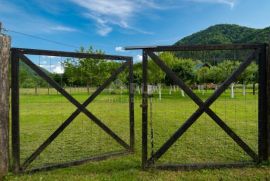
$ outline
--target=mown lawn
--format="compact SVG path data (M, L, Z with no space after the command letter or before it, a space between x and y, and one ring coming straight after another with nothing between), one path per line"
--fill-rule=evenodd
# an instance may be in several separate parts
M135 154L98 162L92 162L79 166L38 173L17 175L10 174L5 180L237 180L270 180L270 168L267 164L260 166L255 166L239 169L224 169L189 171L163 171L154 169L146 171L141 170L141 99L139 94L135 96L135 122L136 150ZM251 161L250 157L243 152L207 115L202 115L195 123L160 159L157 163L211 163L224 162L229 163ZM47 96L47 89L35 96L34 91L22 90L20 101L21 149L21 163L75 110L74 106L61 96L52 92ZM93 155L123 149L113 139L108 136L84 115L81 113L47 149L31 164L30 168L80 159ZM153 148L155 152L198 107L187 96L182 97L179 91L169 94L169 90L163 90L161 101L156 93L152 99L152 109L149 105L149 122L152 120L154 147L151 147L150 131L151 126L149 125L149 157ZM236 89L235 98L230 98L229 89L210 107L256 152L258 147L257 116L258 110L257 103L258 95L252 95L251 90L244 96L240 89ZM87 108L98 117L120 136L124 141L129 142L128 98L126 94L120 95L118 90L117 94L109 94L105 92L97 97ZM75 91L71 94L82 103L88 96L85 92ZM214 91L201 92L195 91L204 101Z

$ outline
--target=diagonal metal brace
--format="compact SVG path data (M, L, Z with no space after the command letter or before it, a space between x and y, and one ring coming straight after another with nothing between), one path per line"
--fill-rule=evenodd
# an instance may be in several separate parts
M129 150L130 146L118 136L108 127L99 119L89 111L86 108L95 98L101 92L102 92L107 85L116 78L118 74L124 70L129 64L129 62L124 63L112 74L110 78L105 81L83 104L81 104L68 93L53 80L37 66L33 63L24 55L18 52L17 51L19 58L30 67L40 76L45 80L52 86L57 90L73 104L77 107L77 110L71 114L69 118L62 124L59 127L44 143L39 146L36 151L32 153L32 154L23 164L21 168L23 170L27 168L30 164L48 145L67 127L76 117L81 112L82 112L101 128L103 130L125 148Z
M151 51L147 51L148 54L159 67L176 83L179 87L183 89L186 93L199 107L197 111L193 113L189 119L165 142L156 153L155 153L148 159L148 164L154 163L153 162L158 159L174 144L176 140L180 138L195 121L205 112L233 139L243 150L255 160L258 161L258 157L256 153L236 134L209 108L210 106L225 90L246 68L252 61L256 57L260 50L261 49L257 49L239 66L226 81L224 81L220 88L216 90L212 96L211 96L204 102L178 77L176 75L169 67L167 67L161 59Z

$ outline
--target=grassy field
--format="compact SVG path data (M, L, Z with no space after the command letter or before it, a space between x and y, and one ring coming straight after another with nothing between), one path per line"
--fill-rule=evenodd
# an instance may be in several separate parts
M270 180L270 167L266 165L256 166L240 169L225 169L190 171L179 172L154 170L142 171L140 167L141 163L141 99L139 94L135 96L135 122L136 150L135 154L98 162L92 162L79 166L32 174L12 175L7 176L5 180L237 180ZM207 115L203 114L195 123L160 159L157 163L199 163L226 162L230 163L250 161L252 159L242 151ZM33 89L22 89L20 97L21 149L21 163L57 128L76 108L63 97L53 91L47 96L47 89L40 90L36 96ZM108 136L85 116L82 112L47 149L33 162L29 168L33 168L49 164L75 160L98 154L123 149L113 139ZM169 95L169 90L163 90L161 101L156 93L150 101L153 106L149 106L149 123L152 119L154 145L152 149L149 128L149 155L160 147L198 107L187 96L183 97L178 90ZM257 95L252 95L251 90L244 96L241 89L236 89L235 98L231 99L229 89L210 107L257 153L257 127L258 99ZM121 96L118 91L113 94L105 92L98 96L87 108L120 136L124 141L129 142L128 97L124 91ZM88 96L85 91L72 91L72 95L82 103ZM214 92L209 90L204 92L195 91L204 101Z

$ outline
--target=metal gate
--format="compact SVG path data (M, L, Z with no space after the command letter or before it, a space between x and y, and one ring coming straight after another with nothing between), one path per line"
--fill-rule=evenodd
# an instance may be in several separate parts
M132 86L133 78L133 64L132 57L100 54L94 54L58 51L12 48L11 51L11 85L12 89L11 92L12 98L11 100L12 106L12 161L13 171L17 173L20 172L28 172L58 168L81 164L90 161L103 160L114 156L118 156L133 153L134 149L134 108L133 97L134 95ZM69 102L76 106L76 110L35 150L23 163L20 163L20 135L19 104L19 64L20 60L28 66L38 75L65 97ZM31 169L27 169L31 163L60 135L81 112L83 113L103 131L117 142L124 149L121 151L116 151L103 154L97 153L95 156L65 163L60 163L52 165L47 165L43 167ZM72 96L56 82L51 78L40 68L31 61L26 55L36 55L57 56L77 58L85 58L102 59L112 61L117 60L123 62L120 67L115 70L106 81L101 84L82 104ZM129 105L129 130L125 130L129 133L129 143L127 143L90 111L86 108L110 83L116 79L118 75L128 68L128 77L129 100L127 100Z
M267 61L268 44L233 44L231 45L202 45L180 46L163 46L141 47L127 47L126 50L135 50L142 49L143 53L143 60L142 64L143 72L143 82L142 107L142 168L149 168L172 169L176 170L181 169L215 168L226 167L238 167L243 166L247 163L207 163L175 164L171 163L165 164L158 164L156 163L172 146L196 121L204 112L243 150L250 156L252 160L251 163L259 163L268 160L269 144L268 131L267 133L269 123L267 116L267 91L267 73L269 65ZM192 89L185 84L181 77L178 77L164 62L155 52L159 53L168 51L173 52L177 51L181 52L192 51L214 51L217 50L247 50L252 51L250 55L240 65L214 92L205 102L195 94ZM149 156L149 151L148 142L149 138L148 134L149 128L149 120L148 83L148 64L149 60L149 56L153 62L180 88L189 96L194 103L198 105L198 109L166 140L158 149ZM243 72L254 59L258 59L259 73L259 88L258 113L257 117L258 125L258 154L225 123L210 107L233 81Z

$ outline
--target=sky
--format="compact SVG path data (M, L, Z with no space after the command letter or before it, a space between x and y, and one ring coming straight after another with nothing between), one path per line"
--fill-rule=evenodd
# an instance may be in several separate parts
M270 0L163 0L56 0L0 0L0 20L3 24L4 28L11 31L4 32L12 37L12 46L17 47L69 51L73 51L82 46L87 48L91 46L95 49L100 49L104 51L108 54L116 54L133 56L135 61L141 61L141 51L124 51L123 47L127 46L142 45L170 45L184 37L213 25L226 23L235 24L256 28L262 28L270 26ZM24 33L53 41L57 43L55 43L19 34L14 32ZM54 69L60 69L56 65Z

